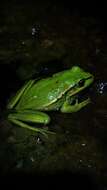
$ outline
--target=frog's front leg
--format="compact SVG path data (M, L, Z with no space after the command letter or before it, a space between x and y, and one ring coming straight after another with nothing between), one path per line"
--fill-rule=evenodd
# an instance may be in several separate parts
M81 102L79 102L77 97L75 97L71 99L71 102L70 102L67 100L65 101L61 108L61 112L68 113L76 112L80 110L81 108L86 106L89 102L90 104L90 99L89 98Z
M50 117L45 113L38 111L26 110L24 111L17 111L14 113L10 113L8 116L8 120L15 124L20 126L21 127L29 129L34 131L39 132L43 134L47 133L47 130L42 128L37 128L30 125L32 122L32 124L36 123L40 123L47 124L50 122Z

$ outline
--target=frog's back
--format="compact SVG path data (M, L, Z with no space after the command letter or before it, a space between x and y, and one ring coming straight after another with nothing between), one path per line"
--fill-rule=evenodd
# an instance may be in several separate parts
M39 80L38 82L33 85L25 95L25 96L22 97L17 108L24 109L44 109L51 104L55 102L60 98L61 98L64 93L69 89L75 85L75 80L76 82L77 78L74 74L68 71L70 70L66 70L66 71L61 72L53 75L52 77L44 79Z

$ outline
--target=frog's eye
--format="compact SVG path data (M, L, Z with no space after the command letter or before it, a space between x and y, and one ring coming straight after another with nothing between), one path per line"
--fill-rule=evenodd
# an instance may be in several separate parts
M85 83L85 80L83 79L79 81L79 84L78 82L79 87L83 87Z

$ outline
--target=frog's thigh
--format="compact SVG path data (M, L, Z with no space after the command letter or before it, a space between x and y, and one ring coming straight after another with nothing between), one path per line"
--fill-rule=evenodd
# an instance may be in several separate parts
M48 124L50 121L50 117L45 113L38 111L24 110L26 111L20 111L16 113L9 114L8 119L15 119L26 122L39 123Z

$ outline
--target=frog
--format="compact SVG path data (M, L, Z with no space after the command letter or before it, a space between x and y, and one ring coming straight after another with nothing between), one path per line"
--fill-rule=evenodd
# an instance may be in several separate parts
M44 134L48 130L42 126L43 127L37 127L35 126L37 123L46 126L50 123L51 119L49 115L49 111L59 111L63 113L71 113L76 112L83 108L85 106L91 101L89 97L88 97L84 100L80 101L77 95L89 86L90 86L94 79L94 76L90 73L86 71L79 66L75 64L72 68L66 69L57 73L55 73L51 76L37 80L38 79L31 79L24 84L16 93L7 104L7 108L9 112L7 117L10 122L21 127L25 128Z

